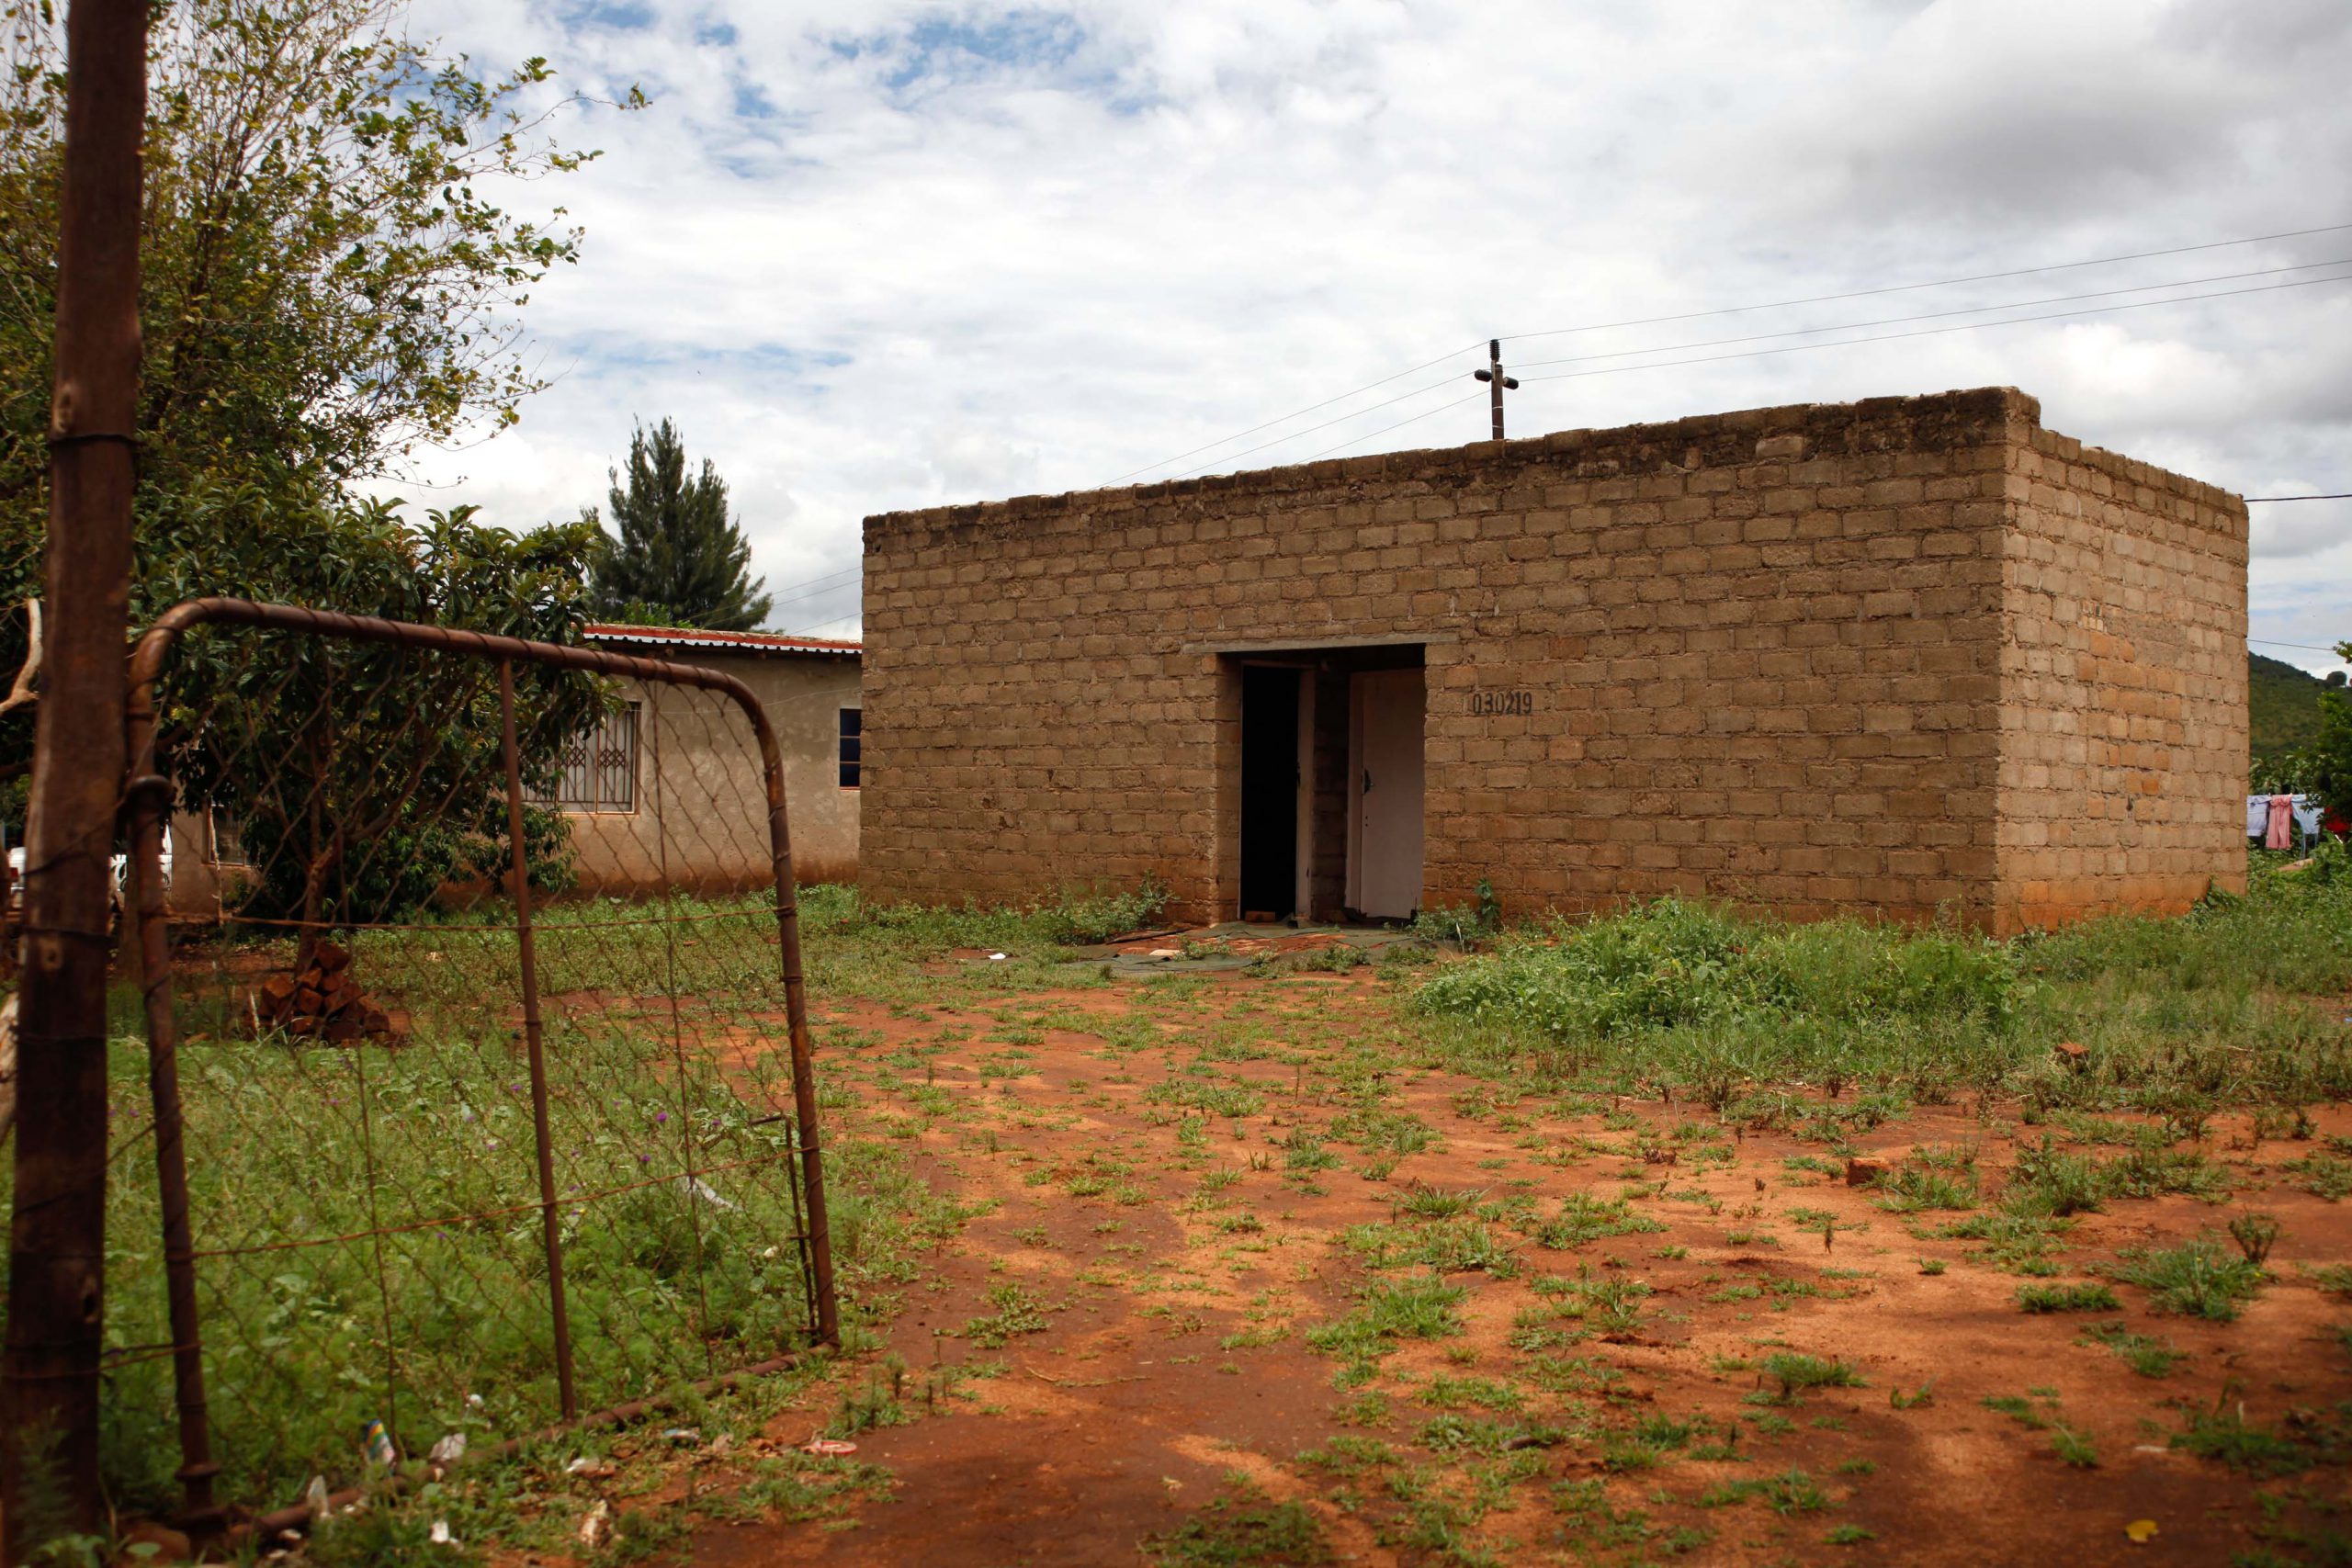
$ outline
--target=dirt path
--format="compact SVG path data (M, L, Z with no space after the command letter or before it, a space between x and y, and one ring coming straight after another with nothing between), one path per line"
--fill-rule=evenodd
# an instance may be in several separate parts
M2047 1135L2086 1159L2119 1157L2133 1130L2120 1123L2018 1126L2017 1107L1919 1109L1881 1124L1811 1090L1795 1121L1829 1108L1858 1151L1961 1185L1951 1209L1893 1213L1882 1188L1850 1185L1826 1138L1726 1129L1712 1116L1657 1100L1564 1104L1435 1066L1395 1010L1399 988L1364 969L1339 975L1228 976L1025 994L955 1009L862 1004L832 1010L824 1049L844 1126L899 1138L933 1186L981 1212L882 1308L881 1345L850 1359L826 1393L772 1429L792 1441L863 1399L895 1408L854 1435L859 1457L896 1474L895 1494L827 1523L706 1527L693 1548L696 1563L1557 1562L2220 1563L2321 1530L2348 1498L2342 1467L2305 1462L2352 1438L2352 1314L2305 1270L2352 1260L2352 1216L2279 1171L2352 1133L2352 1119L2331 1110L2306 1138L2254 1142L2245 1118L2216 1119L2174 1174L2227 1182L2228 1200L2114 1198L2039 1245L2047 1277L2016 1271L2034 1242L1930 1234L1974 1219L1990 1227L2018 1151ZM2280 1222L2267 1284L2232 1323L2151 1311L2149 1292L2120 1283L2092 1311L2020 1311L2020 1287L2096 1285L2121 1248L2170 1247L2257 1208ZM1368 1286L1418 1292L1430 1337L1373 1326L1332 1343L1330 1326L1363 1318ZM2174 1445L2197 1415L2252 1471ZM1774 1365L1832 1369L1828 1384L1785 1393ZM2154 1365L2178 1352L2165 1376L2142 1375L2095 1329Z

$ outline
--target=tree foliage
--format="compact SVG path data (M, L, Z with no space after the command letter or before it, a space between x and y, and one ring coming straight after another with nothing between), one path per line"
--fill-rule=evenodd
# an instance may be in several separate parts
M2306 752L2309 787L2333 814L2352 818L2352 697L2342 684L2332 681L2318 697L2322 716L2318 735ZM2337 644L2338 658L2352 663L2352 642Z
M650 432L640 425L632 434L626 480L614 469L606 502L618 536L605 534L591 571L597 613L635 623L740 631L755 628L768 617L773 602L749 572L750 546L729 514L727 486L708 459L690 477L682 438L673 422L665 419ZM594 507L584 510L582 520L602 526Z
M424 903L447 883L500 876L506 829L497 665L476 658L226 626L191 632L170 664L159 700L159 759L188 807L208 807L235 820L258 882L243 904L247 913L336 924L396 918ZM583 564L593 538L583 524L551 525L520 536L476 523L470 507L434 513L421 527L405 525L390 504L315 509L273 517L277 540L314 564L309 603L397 619L424 621L553 642L576 642L586 616ZM542 791L552 785L559 747L592 724L608 699L604 683L586 674L521 663L514 666L518 741L526 784ZM557 813L530 812L526 835L537 881L559 885L566 879L566 832ZM176 568L185 587L235 592L250 562L195 550ZM235 532L232 518L214 514L192 531L204 538Z
M574 170L596 154L562 146L548 135L550 70L541 59L488 76L402 35L398 0L183 0L160 11L152 34L142 254L142 476L153 492L253 482L277 494L390 474L414 450L514 423L518 402L543 384L522 356L521 309L549 269L577 258L580 230L516 215L492 200L492 187ZM19 514L41 486L64 104L62 39L49 0L1 0L9 59L0 105L0 382L6 411L0 491Z
M552 118L567 106L542 59L489 73L406 35L401 0L159 0L151 31L142 242L141 452L130 615L141 625L182 597L221 592L546 636L576 630L590 533L574 525L514 537L455 511L412 529L390 508L348 501L364 481L397 479L412 454L504 429L541 380L527 360L520 311L550 269L576 259L581 237L558 207L533 217L499 201L596 156L556 139ZM64 110L63 7L50 0L0 0L0 681L26 656L22 600L40 592L46 517L46 442ZM349 660L315 644L254 671L204 660L175 678L180 713L229 717L232 700L256 705L238 720L250 737L280 736L289 776L298 776L303 705L323 701L347 739L434 706L430 689L390 699L379 714L350 706ZM280 786L240 782L183 723L175 734L185 783L271 833ZM26 708L0 721L0 780L28 766L33 725ZM576 716L592 683L547 696L551 714ZM313 769L307 788L332 797L350 782ZM447 750L447 728L422 749Z

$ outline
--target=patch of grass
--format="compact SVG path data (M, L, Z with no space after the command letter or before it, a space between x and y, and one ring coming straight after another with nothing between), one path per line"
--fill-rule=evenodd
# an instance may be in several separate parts
M2279 1168L2297 1179L2293 1184L2332 1203L2352 1194L2352 1160L2326 1152L2316 1152L2287 1163Z
M1147 1539L1143 1550L1156 1568L1237 1568L1255 1564L1272 1568L1327 1563L1334 1558L1319 1521L1301 1504L1218 1498L1171 1531Z
M996 1312L968 1320L961 1332L975 1347L995 1349L1006 1344L1012 1336L1042 1333L1047 1326L1045 1303L1024 1286L1015 1281L1005 1281L992 1287L987 1294Z
M1586 1192L1573 1192L1563 1199L1558 1215L1539 1224L1530 1233L1538 1243L1548 1249L1562 1250L1613 1236L1660 1232L1668 1228L1662 1222L1634 1211L1625 1198L1598 1199Z
M2016 1290L2016 1300L2020 1310L2029 1314L2118 1311L2120 1305L2110 1288L2103 1284L2084 1284L2068 1285L2022 1285Z
M1793 1468L1776 1476L1743 1479L1723 1483L1702 1493L1695 1501L1702 1507L1723 1506L1759 1497L1776 1512L1785 1516L1823 1510L1832 1506L1827 1494L1803 1469Z
M2234 1321L2242 1305L2257 1292L2266 1278L2263 1269L2243 1258L2231 1256L2209 1235L2201 1235L2175 1248L2126 1250L2110 1271L2117 1280L2146 1289L2154 1310L2219 1321Z
M1914 1213L1928 1210L1963 1211L1977 1207L1977 1178L1973 1150L1917 1150L1912 1157L1880 1183L1879 1205L1894 1213Z
M1795 1352L1776 1352L1764 1359L1758 1369L1780 1385L1778 1403L1792 1404L1803 1391L1819 1388L1868 1386L1860 1371L1843 1360L1826 1359Z
M2053 1453L2063 1461L2072 1467L2086 1469L2097 1468L2099 1462L2095 1446L2086 1436L2062 1424L2052 1430L2052 1446Z
M2120 1321L2086 1326L2079 1337L2085 1342L2105 1348L2125 1361L2137 1375L2152 1378L2164 1378L2188 1355L2161 1339L2131 1332L2126 1324Z
M2323 1464L2340 1465L2352 1460L2352 1402L2336 1405L2332 1411L2302 1410L2292 1412L2276 1427L2248 1421L2241 1405L2226 1404L2212 1411L2191 1411L2187 1427L2170 1438L2170 1446L2261 1478L2297 1474Z
M1307 1330L1306 1343L1317 1349L1355 1358L1386 1353L1385 1341L1411 1338L1432 1339L1460 1335L1464 1327L1455 1308L1467 1292L1463 1287L1446 1285L1441 1278L1430 1277L1399 1280L1374 1280L1363 1289L1357 1310L1337 1322Z
M1348 1227L1339 1236L1339 1243L1374 1269L1415 1265L1442 1273L1480 1270L1506 1279L1516 1273L1516 1259L1510 1247L1481 1221L1463 1219L1439 1224L1402 1224L1377 1223Z

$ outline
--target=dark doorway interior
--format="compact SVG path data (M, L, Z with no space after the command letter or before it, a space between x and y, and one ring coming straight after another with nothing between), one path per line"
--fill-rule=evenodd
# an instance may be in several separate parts
M1242 669L1240 889L1240 912L1283 918L1295 912L1298 858L1299 734L1301 672L1297 668L1245 665Z

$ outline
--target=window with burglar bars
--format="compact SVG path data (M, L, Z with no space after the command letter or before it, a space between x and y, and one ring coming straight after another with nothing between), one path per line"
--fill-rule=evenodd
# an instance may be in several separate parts
M862 710L858 708L842 708L839 714L839 782L841 789L851 790L860 789L862 767Z
M632 702L601 718L594 729L566 744L559 753L560 771L554 795L534 792L534 803L574 813L628 813L635 810L639 704Z

